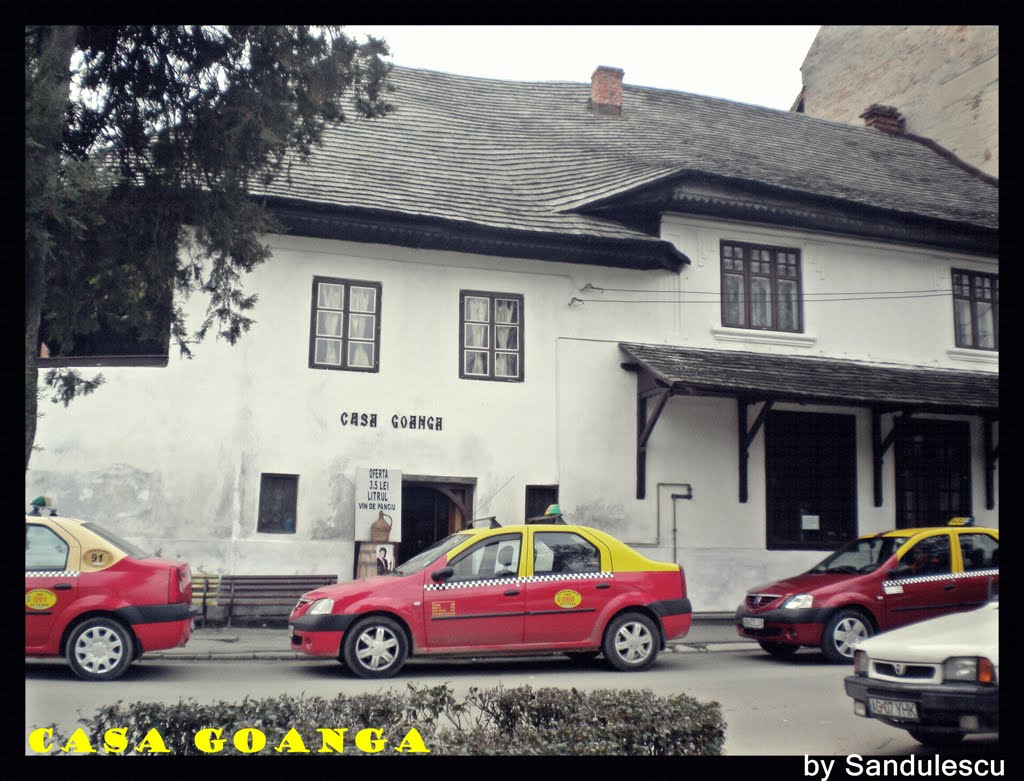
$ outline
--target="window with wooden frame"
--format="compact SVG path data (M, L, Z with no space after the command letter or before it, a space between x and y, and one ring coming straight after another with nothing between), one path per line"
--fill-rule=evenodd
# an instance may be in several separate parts
M313 277L309 368L375 372L379 370L381 283L322 277Z
M261 475L258 512L257 533L274 533L295 534L296 528L298 475L265 473Z
M998 275L953 269L952 278L955 336L956 346L960 348L998 350Z
M722 241L721 246L721 306L723 326L752 329L791 332L803 332L802 305L802 285L799 250L795 249Z
M460 291L460 378L522 383L524 375L523 330L523 296L515 294L468 291Z

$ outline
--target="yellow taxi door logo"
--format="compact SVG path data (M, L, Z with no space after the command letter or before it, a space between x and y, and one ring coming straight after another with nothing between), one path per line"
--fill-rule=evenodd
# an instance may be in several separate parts
M554 597L554 601L556 605L562 608L574 608L580 605L582 599L581 595L577 591L569 589L565 589L556 593Z
M57 597L55 593L46 589L34 589L27 592L25 602L27 608L35 610L45 610L54 606L57 601Z

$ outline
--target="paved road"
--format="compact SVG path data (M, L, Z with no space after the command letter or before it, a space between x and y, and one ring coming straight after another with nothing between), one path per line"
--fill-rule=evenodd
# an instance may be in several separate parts
M647 688L661 693L683 692L700 699L721 702L727 724L726 752L731 755L930 755L904 732L855 716L841 685L848 668L827 664L819 652L803 651L788 661L774 660L748 644L731 644L732 651L705 652L697 648L663 654L652 669L637 673L617 673L608 669L582 670L559 658L492 662L410 661L398 678L382 682L369 682L349 676L336 662L325 660L282 661L250 659L228 661L176 658L149 660L134 666L121 680L108 683L80 682L59 660L26 664L26 725L30 728L55 722L69 735L77 716L92 714L97 706L118 701L239 701L246 695L259 698L301 693L329 696L392 688L404 689L409 682L430 686L446 683L461 695L471 686L575 687L584 690L600 688ZM959 752L943 751L943 756L998 756L997 738L971 738Z

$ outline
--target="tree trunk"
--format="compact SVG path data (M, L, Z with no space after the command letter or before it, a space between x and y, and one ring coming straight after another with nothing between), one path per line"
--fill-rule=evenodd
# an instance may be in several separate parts
M25 312L26 319L25 366L26 466L27 471L35 440L38 406L38 360L41 310L45 295L46 266L52 248L47 229L47 220L56 203L55 197L60 187L61 144L70 92L71 63L78 29L73 26L50 26L42 28L39 55L31 72L26 62L26 181Z

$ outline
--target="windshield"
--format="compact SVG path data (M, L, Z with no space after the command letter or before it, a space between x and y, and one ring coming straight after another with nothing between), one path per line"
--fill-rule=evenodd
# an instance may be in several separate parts
M874 571L892 556L895 552L910 537L877 537L865 539L854 540L833 553L808 572L814 574L866 574Z
M82 526L111 543L133 558L142 559L150 558L152 555L126 541L103 527L93 522L84 522Z
M421 571L458 545L467 540L466 533L457 533L442 539L394 569L390 574L399 575L409 575Z

